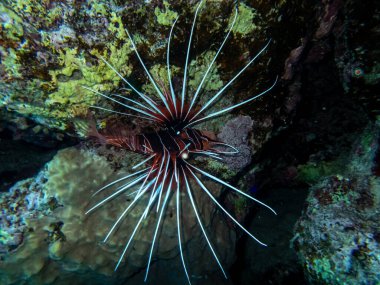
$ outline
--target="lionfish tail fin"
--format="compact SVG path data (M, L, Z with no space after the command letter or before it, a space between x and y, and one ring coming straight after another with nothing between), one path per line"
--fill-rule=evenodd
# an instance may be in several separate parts
M86 115L86 116L82 118L78 118L74 121L74 125L75 131L80 137L89 138L94 138L98 140L101 144L105 144L106 142L106 138L101 134L99 132L96 125L96 120L93 115L89 114Z
M93 117L92 116L88 122L87 138L88 137L96 138L101 144L106 144L106 138L100 133L99 132L97 128L95 118Z

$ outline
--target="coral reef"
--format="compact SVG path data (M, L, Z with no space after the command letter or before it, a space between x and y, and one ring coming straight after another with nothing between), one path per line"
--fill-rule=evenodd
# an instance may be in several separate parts
M289 234L291 225L286 216L296 199L301 205L301 189L294 189L294 196L288 195L285 189L273 189L273 185L312 185L307 208L299 224L294 246L310 281L325 284L354 284L355 279L372 284L378 283L378 212L378 179L369 170L376 148L373 128L367 130L353 153L347 151L353 139L368 121L367 113L374 118L380 111L376 96L379 83L379 72L377 39L379 35L378 16L368 16L368 11L378 12L375 1L337 0L310 3L306 1L248 1L210 1L201 9L189 62L188 90L193 93L233 18L233 5L237 2L239 10L238 22L210 74L198 101L200 106L234 75L272 37L271 48L226 91L224 97L213 106L214 110L243 100L260 92L281 70L281 62L285 62L285 70L275 92L227 116L223 116L199 126L213 132L228 143L241 147L245 155L236 160L226 158L227 163L209 160L195 161L222 178L231 180L243 190L259 198L268 198L275 209L284 208L278 217L284 222L283 231ZM76 1L55 1L5 0L0 5L0 119L38 137L41 144L57 129L74 136L87 137L80 125L87 123L90 104L118 111L126 111L80 87L87 86L107 94L118 93L134 99L134 95L100 58L105 58L138 88L154 98L155 94L133 52L124 28L128 27L148 68L160 84L167 87L166 70L166 46L171 23L178 16L170 53L174 85L176 90L181 88L188 35L197 1L108 1L102 0ZM22 284L82 284L87 281L93 284L141 284L141 271L147 259L146 253L153 233L142 231L122 272L111 273L129 232L123 231L134 226L136 216L131 215L108 245L100 242L122 207L119 200L87 217L83 217L91 193L107 181L123 175L133 162L141 158L121 150L86 143L86 150L69 149L61 152L36 176L18 183L7 193L1 193L2 215L0 237L0 282ZM298 264L292 259L292 268L277 266L278 260L284 255L288 236L276 231L269 224L252 226L252 232L259 231L271 249L259 247L254 243L239 250L249 257L235 266L245 271L248 282L228 281L238 284L280 284ZM167 216L168 232L163 232L157 258L152 265L156 283L183 284L183 273L172 231L171 219ZM194 223L189 216L188 242L185 254L189 259L189 264L199 284L222 283L211 278L215 263L209 255ZM236 237L200 197L199 203L221 255L228 267L232 262ZM222 194L209 183L216 195L241 221L254 219L256 208L250 209L251 204L226 191ZM128 132L136 133L153 128L137 120L125 119L118 115L96 111L98 127L104 128L118 121ZM269 268L269 255L273 256L271 280L260 266ZM260 212L255 220L268 221ZM233 127L243 119L242 129ZM304 284L301 277L291 284ZM267 262L257 262L261 255ZM278 163L276 154L283 159Z
M118 38L119 34L125 35L123 24L106 1L101 1L87 5L82 3L78 9L68 3L41 3L33 5L27 1L6 1L0 9L2 19L10 23L4 25L2 32L3 42L0 51L2 57L1 66L1 77L0 92L3 98L0 102L10 111L29 117L46 126L67 131L71 128L73 118L86 116L89 107L100 100L97 96L86 91L82 86L87 86L99 91L108 92L117 87L120 80L106 64L95 59L102 56L124 75L129 75L133 68L128 63L131 50L127 40L120 42ZM79 26L84 24L85 19L94 15L94 26L78 37ZM104 35L104 30L108 32L109 40L99 45L93 37L96 31L103 31L96 34L99 39ZM82 22L73 23L73 19L81 19ZM106 29L102 28L106 23Z
M37 211L42 209L48 203L45 199L44 194L38 186L43 177L39 175L35 180L31 178L26 180L20 181L10 188L8 192L0 196L0 204L2 209L0 223L1 227L0 236L0 254L2 258L6 254L15 250L21 245L24 239L24 235L28 230L27 222L26 219L36 217Z
M144 1L137 1L124 5L115 1L95 0L75 4L71 1L61 2L43 2L34 4L26 0L7 1L0 5L0 16L2 21L0 53L2 59L0 63L0 106L19 115L28 117L36 122L52 129L56 129L75 134L76 120L87 116L91 105L109 106L99 96L82 88L86 86L98 91L109 94L124 86L121 80L99 57L102 57L115 67L123 76L129 77L133 73L133 81L150 95L154 96L155 92L150 92L151 86L146 86L147 79L136 59L131 57L132 49L124 28L129 28L143 57L147 59L149 70L163 80L162 84L167 85L161 70L166 51L168 29L178 15L184 15L178 22L172 45L172 65L175 84L179 89L183 70L183 47L188 36L182 33L187 30L192 17L186 17L194 12L194 6L186 1L156 1L146 5ZM236 39L230 41L230 47L225 51L226 55L220 56L215 67L210 74L210 78L205 82L201 100L208 98L226 82L266 40L265 31L270 22L278 21L276 17L284 3L280 0L276 10L261 4L260 9L243 3L239 3L239 19L233 31ZM191 56L192 61L189 65L189 89L193 92L215 51L214 45L209 42L210 35L215 34L220 38L216 42L221 42L224 33L233 18L233 5L228 5L228 11L219 7L217 3L210 1L203 9L196 32L197 36ZM234 100L232 96L226 96L226 100L221 100L215 107L224 106ZM257 40L253 46L245 40L254 34ZM261 89L260 85L250 91L239 94L246 96ZM263 67L257 68L261 71L256 73L257 80L267 70ZM216 14L221 15L220 21L215 21ZM238 52L246 53L239 59ZM98 116L104 118L106 113Z
M86 136L80 126L83 118L87 118L91 104L115 110L121 109L81 87L85 86L104 93L120 93L120 88L125 87L119 77L102 61L101 56L149 96L154 96L138 61L131 55L132 49L125 30L128 27L152 74L166 85L165 57L168 31L176 15L183 15L177 25L171 48L173 79L176 90L180 90L183 74L184 52L194 8L194 4L187 1L155 1L147 5L145 1L134 1L123 5L115 1L96 0L80 2L70 1L44 1L37 3L27 0L7 1L0 3L0 18L2 22L0 29L0 103L2 119L21 128L29 126L22 118L35 121L33 128L50 131L58 129L73 135ZM141 232L132 254L128 258L129 265L114 275L113 268L124 245L126 233L120 230L108 244L100 244L94 251L94 241L101 241L120 210L125 208L126 196L121 204L115 201L100 212L84 218L83 213L89 202L89 195L107 180L121 176L137 157L126 155L128 161L119 161L119 155L112 150L101 149L111 164L95 154L93 149L80 151L72 148L61 151L38 175L15 184L8 193L1 193L2 212L1 221L1 249L2 257L0 280L2 284L59 284L91 282L101 284L122 283L129 275L138 274L146 264L146 254L151 242L151 232ZM200 105L231 79L262 46L268 38L264 31L270 24L264 21L255 24L255 29L250 27L258 12L248 4L240 4L240 20L229 41L229 46L219 58L211 71L200 96ZM220 3L211 1L205 7L196 29L197 36L192 48L188 79L189 92L194 92L217 49L233 16L233 2L221 8ZM184 234L187 239L185 254L192 272L204 281L216 265L208 251L202 250L207 246L193 216L186 216ZM235 235L216 214L206 199L196 196L198 207L203 214L205 226L212 228L210 239L216 240L216 248L225 265L231 264L234 256ZM160 243L157 260L176 259L174 269L183 276L178 254L177 241L173 239L174 224L170 209L165 220L165 241ZM240 98L251 96L268 82L271 78L257 85L243 81L244 90L236 92L237 85L226 91L225 99L218 101L213 108L229 105ZM266 54L262 58L265 63L255 68L255 79L266 78L270 55ZM280 5L275 10L268 5L259 13L269 21L277 21ZM97 114L101 127L121 118L100 112ZM207 124L216 134L229 118L227 116ZM126 220L123 228L131 229L141 208ZM215 195L219 196L219 189L206 182ZM182 211L191 214L190 206L187 202ZM126 120L126 125L136 124L139 129L143 124ZM225 176L232 177L233 173L226 168ZM154 221L147 222L146 228L151 229ZM215 164L214 170L220 171L220 165ZM247 41L254 33L256 40ZM128 90L122 90L134 99ZM251 113L251 107L244 112ZM210 37L214 39L210 46Z
M348 158L349 164L341 168L341 173L325 177L311 187L307 203L307 207L296 226L293 244L303 265L311 283L326 284L377 284L380 280L380 254L379 237L380 229L379 224L380 214L379 210L380 200L379 194L380 180L373 173L374 162L379 150L379 126L370 125L362 133Z
M128 195L123 195L89 216L85 216L84 212L95 202L88 198L106 181L125 175L124 170L114 173L106 159L89 151L68 148L59 152L36 177L21 181L13 186L9 192L1 193L0 199L2 207L0 241L1 258L0 269L0 284L7 284L88 284L123 284L128 277L139 273L146 265L147 259L157 215L154 210L141 230L127 259L127 263L116 274L113 270L115 265L131 231L144 208L144 202L139 204L123 223L123 228L116 232L107 244L101 242L117 217L131 201ZM183 226L183 233L186 240L185 250L191 270L194 274L207 278L207 274L218 269L209 252L204 250L207 245L200 232L195 218L191 214L190 203L183 202L183 212L187 221ZM194 191L200 213L204 216L203 222L206 227L212 226L213 230L211 236L217 236L215 244L224 263L229 265L233 259L233 252L230 247L234 245L235 234L222 221L220 216L216 214L212 204L203 199L200 191ZM173 214L175 210L175 201L169 205L164 222L165 229L162 233L152 271L160 260L173 260L172 273L178 271L181 277L182 270L178 255L178 247L176 235L177 225ZM217 195L220 190L209 184L210 189ZM136 284L140 284L140 278Z

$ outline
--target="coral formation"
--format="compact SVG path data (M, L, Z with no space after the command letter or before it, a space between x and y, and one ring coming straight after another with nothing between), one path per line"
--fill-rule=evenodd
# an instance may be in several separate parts
M258 15L257 11L253 8L252 8L241 2L238 6L240 17L236 25L233 29L233 33L235 33L241 35L242 37L246 37L250 34L260 28L261 27L254 22L257 22ZM230 22L232 22L232 19L230 19Z
M6 193L0 196L0 204L2 209L0 223L1 227L0 236L0 259L6 254L15 250L21 245L24 239L24 235L28 228L26 219L35 217L38 210L39 210L45 207L42 205L47 205L44 195L37 185L44 179L40 176L35 180L31 178L17 183Z
M109 242L101 243L119 213L132 201L126 194L122 203L118 199L88 217L83 214L92 202L88 197L107 180L122 176L124 171L114 173L105 159L90 152L69 147L59 152L35 178L30 178L14 185L9 193L1 193L0 199L2 207L0 245L2 262L0 266L0 284L22 284L31 278L35 283L26 284L82 284L90 281L94 284L122 284L127 277L138 272L145 266L157 215L153 214L146 222L134 244L134 248L128 257L128 266L124 266L115 274L113 270L128 237L143 209L143 202L124 220L123 229L116 232ZM201 249L207 246L198 231L196 218L186 214L186 223L183 227L183 233L187 240L187 252L193 273L203 275L217 269L217 265L211 261L212 255ZM213 205L196 195L200 213L204 214L204 223L206 227L213 225L213 233L218 236L215 244L224 262L230 263L233 257L229 244L233 245L234 234L219 220L216 225L212 221L215 216ZM166 241L159 244L156 260L165 259L174 259L178 266L175 270L182 271L177 255L176 222L171 213L175 210L175 203L171 203L164 221L165 232L161 236ZM191 213L189 203L183 203L184 213ZM219 190L211 187L216 196ZM95 247L94 240L99 241Z
M377 284L380 279L380 265L379 224L380 214L379 210L380 200L379 193L380 179L372 173L375 159L379 146L379 126L369 126L361 135L349 157L350 164L347 164L341 175L336 174L323 178L311 188L307 202L308 206L296 226L296 234L293 240L293 245L296 250L308 276L311 282L318 282L322 284Z
M101 55L109 62L124 76L130 76L134 70L134 80L142 87L146 82L146 77L136 70L142 68L134 59L130 58L131 48L125 29L128 25L144 58L148 57L153 74L156 68L158 75L162 80L160 68L166 48L168 29L178 15L193 12L194 6L185 1L177 3L169 1L160 1L147 5L142 1L118 6L115 1L93 0L74 5L70 2L44 2L32 4L31 0L6 1L0 5L0 15L2 21L0 54L2 58L0 65L0 75L3 80L0 84L0 105L15 113L28 117L52 129L59 129L73 134L76 118L85 117L89 111L89 105L104 103L98 96L83 89L82 85L108 94L124 86L119 77L114 75L113 71L100 60ZM212 12L201 17L197 33L200 40L194 44L198 47L192 51L192 60L189 66L189 87L195 86L210 59L215 52L209 42L209 33L218 33L222 36L233 16L232 10L224 11L222 21L215 21L215 13L216 3L211 2L204 7ZM261 38L256 44L265 42L266 38L262 32L268 24L264 21L251 25L255 20L265 15L274 22L279 9L269 10L265 6L260 14L257 8L252 8L247 4L239 3L239 21L232 33L246 38L254 33ZM245 57L234 60L235 54L220 57L221 63L211 71L202 100L212 95L212 91L218 90L226 79L220 74L234 72L247 61ZM182 75L175 66L183 66L182 49L184 35L177 31L178 39L173 40L172 55L173 74L180 79ZM230 51L246 49L244 39L230 42ZM183 18L177 25L179 32L191 19ZM226 96L227 103L233 100L233 96ZM210 30L201 28L209 25ZM223 100L217 104L225 104Z
M89 93L81 87L88 86L98 91L109 92L119 85L120 80L106 64L96 59L102 56L115 66L122 75L129 75L133 68L128 64L130 49L121 20L104 1L100 1L93 5L86 6L82 4L79 11L75 10L73 6L60 3L45 4L41 3L34 5L27 1L8 1L0 6L1 17L6 21L2 33L4 41L0 50L2 56L1 67L1 76L4 80L0 85L0 93L6 95L7 102L2 101L9 110L32 118L41 124L54 128L69 131L73 118L86 116L89 107L99 101L98 96ZM78 27L81 23L72 23L72 17L82 20L91 15L102 16L103 20L92 27L92 29L102 28L103 31L108 29L109 35L113 39L99 45L94 38L92 30L82 33L78 39ZM87 41L85 46L79 44L81 39ZM124 38L123 42L119 42L119 38ZM106 29L103 28L106 23Z
M163 1L164 9L165 10L163 10L158 7L155 8L154 13L155 14L157 18L157 22L162 25L169 26L171 26L174 20L178 17L178 13L169 9L170 8L170 4L166 1Z

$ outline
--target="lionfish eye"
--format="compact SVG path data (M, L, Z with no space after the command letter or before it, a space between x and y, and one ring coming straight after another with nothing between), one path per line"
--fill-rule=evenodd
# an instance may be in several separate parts
M177 131L176 134L179 135L180 133L180 131Z

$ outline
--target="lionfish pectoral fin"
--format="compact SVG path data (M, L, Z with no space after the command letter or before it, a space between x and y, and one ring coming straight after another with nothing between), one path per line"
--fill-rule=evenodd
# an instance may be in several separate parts
M223 274L226 279L227 279L227 276L225 271L213 247L206 233L206 230L205 230L200 217L197 210L191 190L186 174L183 168L182 167L182 171L184 175L185 182L188 195L193 208L195 214L199 225L206 240L213 255Z
M189 284L191 285L190 277L189 276L186 265L183 253L181 235L181 229L180 224L181 226L180 219L180 214L181 210L180 209L181 205L180 200L180 185L178 181L177 185L176 196L176 210L177 226L177 230L178 242L180 254L181 259L184 270Z
M211 193L201 180L199 179L191 169L189 166L194 167L189 164L186 166L191 175L193 176L197 183L204 191L210 198L226 215L238 226L253 239L261 245L263 246L267 246L266 244L262 242L252 234L242 225L223 207Z
M137 223L131 234L129 239L118 261L115 267L114 271L116 271L120 265L134 237L142 222L149 210L151 204L148 204L145 209L143 213L141 214L140 218ZM156 191L153 197L153 202L157 197L158 192Z
M212 98L207 101L199 111L195 114L194 114L190 120L190 122L186 127L193 125L206 119L210 117L212 117L209 115L203 118L195 120L195 119L214 103L225 90L244 72L251 64L255 62L258 57L266 50L269 45L271 41L271 38L260 51L241 69L229 82L224 85L224 87L219 90ZM240 103L233 106L233 108L227 108L221 111L213 113L212 116L215 116L214 114L218 113L222 113L239 106L243 104ZM250 101L255 100L251 98L248 100L244 101L244 104L249 102ZM269 91L272 87L260 94L260 96L262 95ZM259 97L259 96L255 96L252 98L256 98Z
M181 116L182 116L184 108L185 98L186 90L187 76L188 66L190 51L195 25L199 10L203 2L203 1L204 0L200 1L196 9L196 11L194 17L194 18L191 29L189 40L187 47L186 58L185 63L182 89L181 96L181 108L180 112Z
M148 260L146 272L144 280L144 282L146 282L148 277L151 261L155 244L156 239L163 215L165 209L170 195L172 183L173 182L174 174L172 174L170 181L170 183L167 189L163 204L160 211L159 217L157 222L156 227L153 238ZM161 190L160 194L160 196L162 192Z
M202 79L195 93L188 109L188 111L185 117L185 121L189 115L197 98L199 93L202 88L202 86L206 79L213 65L219 54L223 48L226 42L229 37L230 33L231 33L236 21L238 13L238 9L236 7L234 18L226 36L225 37L222 43L211 62L210 63L205 73L204 74Z

